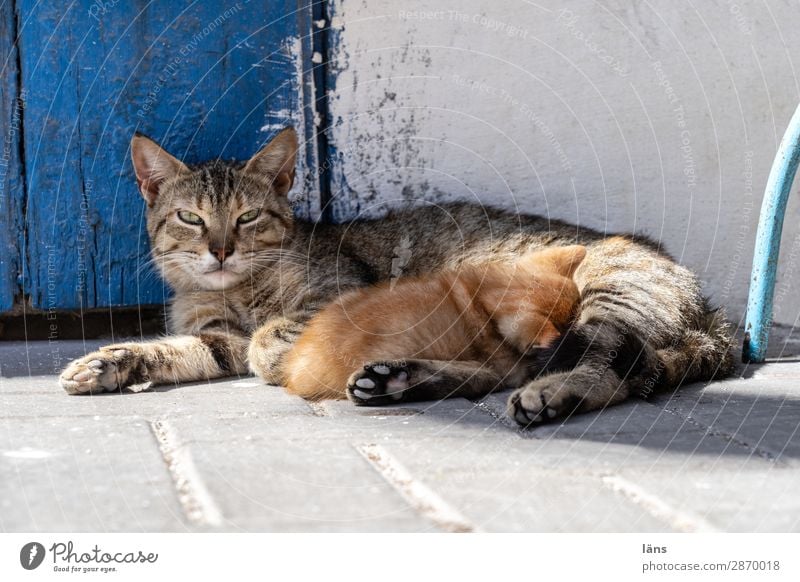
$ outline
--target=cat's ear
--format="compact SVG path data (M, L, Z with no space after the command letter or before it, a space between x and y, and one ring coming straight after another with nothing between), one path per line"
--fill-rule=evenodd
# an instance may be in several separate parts
M136 132L131 142L131 155L138 185L141 193L149 206L153 206L158 195L160 186L166 180L189 170L187 166L172 156L151 139Z
M568 245L570 246L552 247L548 247L530 254L530 261L535 264L543 268L546 268L564 277L571 278L586 256L586 248L581 245Z
M283 130L249 160L245 166L244 171L258 176L270 182L275 192L284 197L292 187L295 177L295 167L298 149L298 142L297 135L294 129L290 127Z

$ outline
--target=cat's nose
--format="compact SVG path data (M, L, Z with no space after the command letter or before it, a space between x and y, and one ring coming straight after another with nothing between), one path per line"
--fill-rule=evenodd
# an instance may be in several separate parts
M221 264L228 257L233 254L234 250L233 246L227 247L221 246L209 245L209 250L218 260Z

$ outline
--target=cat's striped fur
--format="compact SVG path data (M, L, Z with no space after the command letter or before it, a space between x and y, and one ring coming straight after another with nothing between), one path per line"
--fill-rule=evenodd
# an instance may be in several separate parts
M61 376L61 385L70 393L112 390L149 383L182 382L254 372L270 384L282 384L281 360L311 315L345 289L372 284L397 276L398 264L402 264L402 276L415 276L488 260L511 259L540 246L578 244L587 246L587 257L574 275L583 300L575 323L556 344L539 355L540 375L515 391L509 399L509 412L521 425L538 421L547 406L561 416L617 403L633 395L674 388L688 382L727 376L733 368L729 326L721 313L710 308L694 275L645 238L629 235L610 236L543 217L516 214L470 204L429 205L397 211L380 220L358 220L344 225L316 224L294 219L286 195L293 181L297 143L294 131L288 128L245 164L213 162L189 168L140 135L133 139L132 152L140 188L148 205L148 227L154 260L176 293L169 311L169 331L177 336L158 341L110 346L71 363ZM458 366L440 371L443 381L458 384L480 372ZM201 218L202 225L186 224L179 211ZM236 222L254 208L261 211L256 221ZM407 256L397 262L398 248Z

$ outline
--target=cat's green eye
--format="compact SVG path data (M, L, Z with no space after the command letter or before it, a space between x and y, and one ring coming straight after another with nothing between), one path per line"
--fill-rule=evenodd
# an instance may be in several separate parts
M238 217L237 221L239 224L243 224L251 222L255 220L259 216L260 210L256 209L244 213Z
M202 218L196 214L188 211L178 211L177 215L181 221L191 225L202 225L204 222Z

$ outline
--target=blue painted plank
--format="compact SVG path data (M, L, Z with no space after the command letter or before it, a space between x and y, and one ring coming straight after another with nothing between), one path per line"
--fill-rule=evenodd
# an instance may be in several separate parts
M24 193L20 155L21 133L23 118L24 99L20 92L18 77L16 38L16 20L11 3L7 1L0 4L0 206L0 311L5 311L12 307L18 288L18 274L21 268L19 248L17 244L18 233L21 229L22 205Z
M746 315L745 336L742 358L744 362L764 362L766 355L769 331L772 324L773 308L773 299L784 217L790 192L800 160L800 106L798 106L779 145L767 182L758 225Z
M214 157L246 159L281 127L293 123L309 130L302 63L311 61L306 41L312 22L308 5L284 0L256 0L221 3L210 0L182 3L166 0L98 3L93 0L78 0L70 5L20 0L22 82L29 94L25 125L25 146L27 185L26 262L24 288L38 308L54 301L61 309L162 303L165 293L162 282L146 267L147 249L143 204L135 186L128 150L133 131L143 131L189 164ZM58 268L46 268L55 247Z

